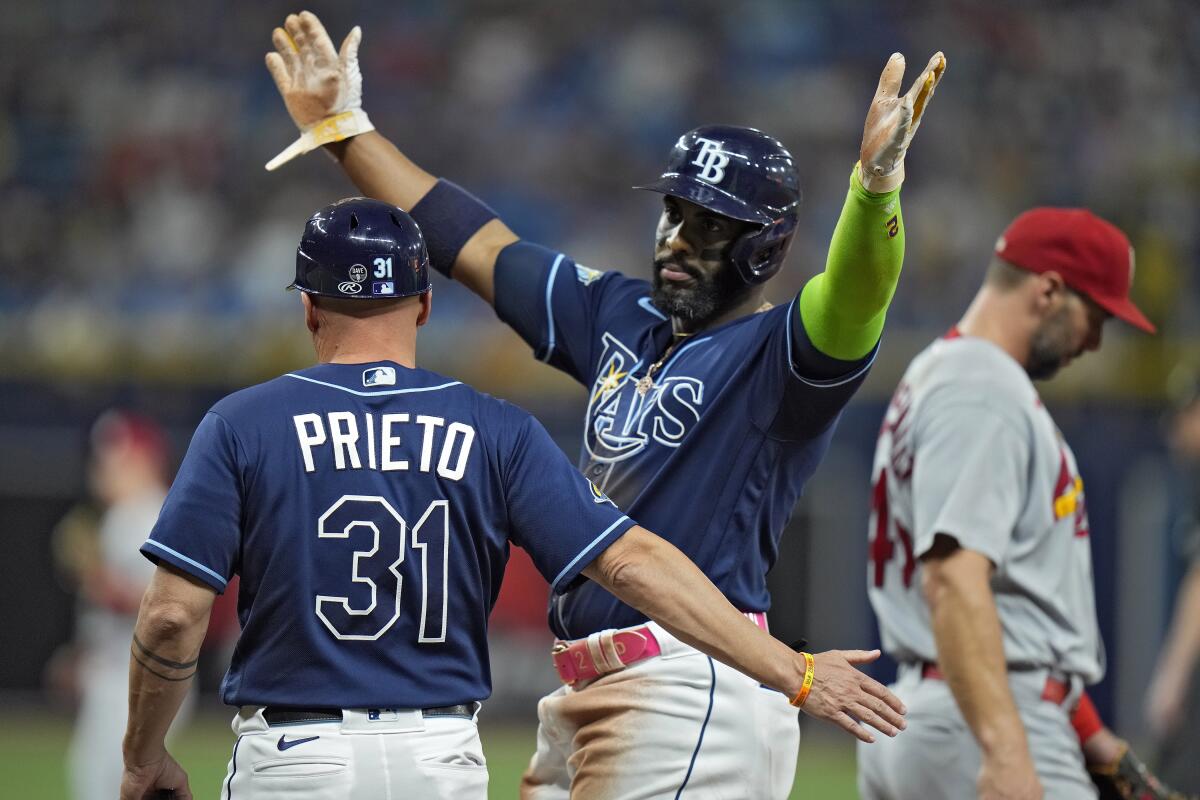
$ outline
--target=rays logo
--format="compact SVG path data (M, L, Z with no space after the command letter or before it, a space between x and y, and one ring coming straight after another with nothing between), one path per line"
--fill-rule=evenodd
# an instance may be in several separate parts
M596 504L609 504L615 508L616 504L594 483L589 480L588 482L590 486L593 497L593 502Z
M599 362L600 368L593 382L587 410L585 446L590 457L597 462L612 463L633 457L653 442L671 448L678 447L690 428L698 421L704 394L703 380L685 376L662 376L653 389L644 396L637 392L631 375L642 363L633 352L610 333L605 332L602 338L604 349Z
M702 144L692 164L702 168L696 177L713 184L719 183L725 178L725 168L731 159L721 148L721 142L697 136L697 141Z
M589 285L603 276L603 272L578 264L575 267L578 281L585 285Z

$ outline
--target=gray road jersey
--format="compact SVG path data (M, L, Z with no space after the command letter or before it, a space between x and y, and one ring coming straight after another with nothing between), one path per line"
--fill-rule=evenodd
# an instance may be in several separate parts
M1003 631L1003 646L1010 665L1043 666L1079 675L1089 684L1103 677L1104 654L1096 617L1089 534L1083 488L1074 457L1022 367L1001 349L985 340L956 336L936 341L913 360L892 400L880 433L873 465L874 494L870 528L868 583L870 601L879 620L884 650L900 661L936 661L936 650L922 589L920 560L938 533L951 535L963 546L987 556L997 567L992 582Z

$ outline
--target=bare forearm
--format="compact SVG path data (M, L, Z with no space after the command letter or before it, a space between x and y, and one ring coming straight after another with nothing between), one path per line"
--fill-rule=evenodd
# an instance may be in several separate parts
M436 184L437 179L410 160L391 142L375 130L325 146L333 154L347 175L363 195L388 202L409 212Z
M614 561L611 553L603 554L583 572L623 601L644 613L678 638L726 664L791 697L799 690L804 668L797 666L797 655L786 646L761 630L734 607L683 553L666 541L635 528L627 536L641 532L636 549L628 548Z
M159 760L165 751L164 742L166 734L190 687L195 674L198 654L206 632L211 609L211 593L194 595L199 602L181 602L166 595L162 590L162 582L157 577L143 599L132 642L129 672L129 712L123 748L126 766L138 766Z
M1028 753L1025 733L1009 688L1000 624L993 595L986 580L974 584L949 576L926 585L938 655L938 663L963 715L985 755L1003 756L1016 753Z
M1171 626L1164 646L1161 669L1180 674L1190 673L1200 653L1200 566L1194 566L1187 575L1181 588Z

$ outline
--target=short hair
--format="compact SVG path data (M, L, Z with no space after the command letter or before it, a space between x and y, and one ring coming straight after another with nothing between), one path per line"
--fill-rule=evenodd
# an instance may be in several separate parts
M384 310L399 306L406 298L402 297L390 298L369 298L357 299L326 296L309 293L309 297L315 307L325 311L351 317L364 317L371 316Z
M994 256L987 269L984 280L984 284L1004 291L1013 290L1025 282L1033 273L1027 270L1009 263L998 256Z

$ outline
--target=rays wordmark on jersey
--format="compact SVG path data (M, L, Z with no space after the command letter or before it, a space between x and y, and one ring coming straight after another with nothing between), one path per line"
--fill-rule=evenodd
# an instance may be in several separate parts
M588 405L585 443L589 456L596 462L617 462L633 457L653 441L671 448L678 447L693 424L698 421L704 393L704 382L694 377L663 375L645 396L635 391L636 380L631 377L642 363L633 352L609 332L603 334L604 349L599 362L600 367L593 382Z

